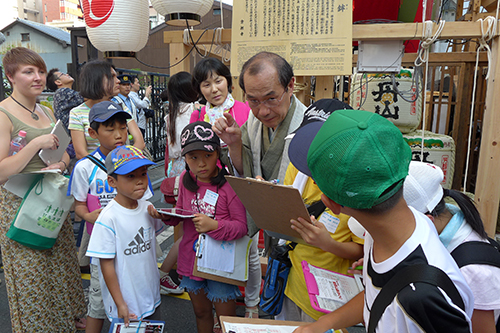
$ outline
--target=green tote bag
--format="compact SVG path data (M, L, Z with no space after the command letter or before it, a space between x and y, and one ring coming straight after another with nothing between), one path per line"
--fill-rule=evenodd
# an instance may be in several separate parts
M66 195L69 179L61 175L49 173L51 174L41 174L35 179L26 193L15 217L7 233L8 238L33 249L42 250L52 248L57 239L60 230L68 214L74 198Z

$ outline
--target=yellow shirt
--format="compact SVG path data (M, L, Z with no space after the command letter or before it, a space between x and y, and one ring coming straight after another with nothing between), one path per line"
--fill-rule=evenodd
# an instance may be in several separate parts
M347 269L351 266L353 261L339 257L333 254L312 246L297 244L294 250L288 253L292 263L292 267L289 274L285 291L285 295L288 297L307 314L316 320L326 313L314 310L311 305L303 273L301 262L304 260L313 265L343 274L347 274ZM343 214L335 215L327 208L322 214L328 213L339 219L339 223L334 233L331 233L331 237L338 242L354 242L363 245L364 240L354 235L348 227L347 223L349 216ZM308 178L303 191L302 197L307 206L321 199L321 191L311 178ZM284 185L292 185L299 171L291 164L287 168Z

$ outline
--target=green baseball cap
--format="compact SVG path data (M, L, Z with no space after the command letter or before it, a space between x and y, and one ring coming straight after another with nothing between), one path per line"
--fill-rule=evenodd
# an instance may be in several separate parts
M399 129L389 121L380 115L366 111L356 110L337 110L328 119L321 128L312 143L308 151L307 162L313 178L323 193L338 204L355 209L368 209L387 200L400 189L407 174L412 154L409 146L405 141Z

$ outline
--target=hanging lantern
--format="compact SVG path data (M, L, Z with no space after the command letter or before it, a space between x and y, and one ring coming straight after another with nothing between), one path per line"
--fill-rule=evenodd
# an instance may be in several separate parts
M213 4L213 0L151 0L152 5L156 11L165 17L165 21L168 25L177 26L186 26L186 19L189 26L194 26L201 23L201 17L205 16L210 10Z
M149 5L148 0L136 0L132 1L118 0L82 0L82 4L86 27L87 34L92 44L99 50L104 53L104 56L109 58L134 57L135 53L145 47L149 36Z

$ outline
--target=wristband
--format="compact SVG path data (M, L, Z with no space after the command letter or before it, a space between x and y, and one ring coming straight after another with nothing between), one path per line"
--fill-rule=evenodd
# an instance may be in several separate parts
M61 160L60 162L59 160L59 164L61 161L64 165L64 169L61 171L63 171L67 169L67 165L65 161L63 160Z

